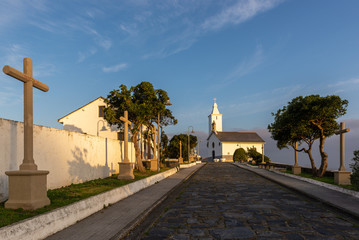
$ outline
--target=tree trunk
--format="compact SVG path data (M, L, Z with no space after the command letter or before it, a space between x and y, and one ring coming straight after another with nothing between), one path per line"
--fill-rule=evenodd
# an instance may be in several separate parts
M135 151L136 162L138 167L138 170L141 172L146 172L146 170L142 163L141 155L140 152L139 145L137 141L137 137L138 135L137 133L132 135L132 141L134 145Z
M325 152L324 151L325 136L321 136L320 139L319 149L321 157L321 165L318 171L317 170L317 175L318 177L322 177L325 174L327 167L328 164L327 163L328 154Z
M312 168L312 172L313 176L316 176L317 174L317 169L315 165L314 159L311 153L311 146L308 148L309 149L304 151L308 154L311 164Z
M147 141L147 156L146 160L152 159L151 158L151 144L150 137L148 134Z

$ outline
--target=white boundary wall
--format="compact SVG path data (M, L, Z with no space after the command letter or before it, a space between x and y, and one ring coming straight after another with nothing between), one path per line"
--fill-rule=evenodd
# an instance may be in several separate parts
M34 158L39 170L46 170L51 171L47 177L47 187L50 189L56 188L93 179L109 177L112 173L118 173L118 162L123 162L123 142L121 141L74 132L47 127L34 125ZM4 171L18 170L23 160L23 155L24 123L0 118L0 201L5 201L8 197L8 177ZM129 143L129 160L135 162L135 151L132 143Z

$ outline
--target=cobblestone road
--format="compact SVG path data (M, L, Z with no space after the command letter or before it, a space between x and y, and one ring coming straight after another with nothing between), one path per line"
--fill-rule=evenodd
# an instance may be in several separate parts
M359 239L359 230L358 221L336 212L320 203L301 196L276 184L254 174L227 163L208 163L194 176L183 190L164 212L152 228L142 235L142 239L278 239Z

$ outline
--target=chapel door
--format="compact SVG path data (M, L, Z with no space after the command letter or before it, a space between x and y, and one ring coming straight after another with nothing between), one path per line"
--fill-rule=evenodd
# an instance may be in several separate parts
M214 162L215 155L215 151L213 149L212 154L212 158Z

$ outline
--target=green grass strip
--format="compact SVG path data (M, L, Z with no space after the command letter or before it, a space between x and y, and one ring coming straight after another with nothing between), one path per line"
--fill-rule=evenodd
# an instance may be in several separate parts
M4 202L0 204L0 227L6 226L19 221L42 214L50 211L90 197L125 185L142 179L154 175L158 173L153 171L148 170L144 173L134 170L135 179L131 180L121 180L117 179L118 174L115 174L110 177L102 179L97 179L78 184L74 184L56 189L52 189L47 191L47 195L51 202L51 204L42 208L35 210L11 209L5 209ZM161 168L161 173L168 170L171 168Z
M347 189L355 191L359 191L352 185L339 185L334 183L334 178L330 177L316 177L309 173L302 173L297 175L298 176L306 178L311 179L322 182L330 184L341 187ZM292 171L291 170L287 170L283 172L285 173L292 174L294 175Z

